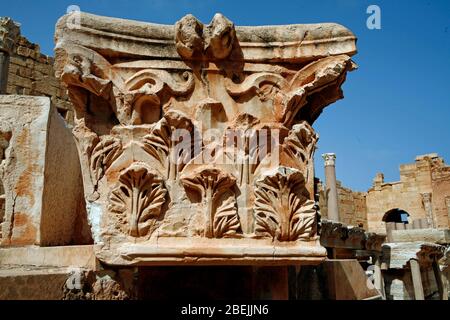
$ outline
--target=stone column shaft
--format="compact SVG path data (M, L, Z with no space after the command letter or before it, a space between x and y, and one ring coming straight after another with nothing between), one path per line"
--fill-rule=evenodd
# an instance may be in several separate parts
M415 296L415 300L425 300L421 274L420 268L419 264L417 260L411 259L410 261L411 273Z
M326 188L326 195L328 210L328 219L334 221L339 222L338 196L336 179L335 164L336 155L333 153L327 153L322 155L322 156L325 161L325 166Z

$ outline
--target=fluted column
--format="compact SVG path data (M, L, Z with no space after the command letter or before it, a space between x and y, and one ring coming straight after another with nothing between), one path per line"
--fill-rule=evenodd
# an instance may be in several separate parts
M336 155L333 153L326 153L321 155L324 159L326 183L326 195L328 211L328 219L334 221L339 222L338 196L337 191L336 176L335 165Z

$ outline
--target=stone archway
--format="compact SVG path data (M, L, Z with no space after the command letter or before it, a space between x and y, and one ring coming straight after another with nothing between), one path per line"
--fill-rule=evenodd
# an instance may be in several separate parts
M408 224L409 222L409 218L410 214L403 209L395 208L386 212L381 220L387 223L391 222Z
M407 226L409 223L408 217L411 215L409 213L402 209L396 208L389 210L383 215L382 221L385 222L386 231L388 243L392 240L392 230L398 230L407 229Z

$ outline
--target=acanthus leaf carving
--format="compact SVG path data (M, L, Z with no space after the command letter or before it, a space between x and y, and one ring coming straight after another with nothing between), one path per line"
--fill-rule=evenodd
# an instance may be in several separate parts
M92 149L90 157L90 167L92 175L92 179L95 184L103 177L106 171L115 160L119 157L122 152L122 145L121 141L117 138L110 136L104 136L99 139L97 138L97 143Z
M157 218L160 216L163 206L166 201L167 190L164 186L163 181L144 164L135 162L121 173L119 177L119 186L111 192L109 210L118 215L119 224L124 232L129 235L135 237L142 237L147 235L152 232Z
M306 121L302 121L294 126L293 127L289 134L285 139L283 145L285 151L294 159L300 160L299 168L304 168L302 172L307 182L311 182L311 179L314 179L313 175L314 175L313 169L314 153L316 149L316 145L319 138L318 134L314 130Z
M300 172L292 170L288 168L281 168L278 172L272 175L268 175L256 181L255 186L255 207L254 207L256 226L255 230L257 235L262 235L269 236L280 241L295 241L299 239L309 240L315 232L316 218L316 211L314 201L308 199L305 194L305 182L303 176Z
M195 140L193 137L195 128L191 120L185 116L177 112L169 112L157 123L153 126L149 133L142 138L143 149L164 167L166 171L166 178L173 181L191 158L194 157L194 146ZM181 136L173 135L176 129L177 133Z
M55 68L57 75L66 85L76 111L75 129L89 220L96 243L107 244L95 251L101 261L112 264L143 265L170 263L196 263L197 259L214 263L251 261L255 263L287 261L296 258L319 262L326 256L315 237L317 211L311 198L314 190L312 159L317 136L309 125L326 104L341 97L340 87L346 74L353 66L350 58L356 51L354 35L344 28L334 24L246 27L235 27L233 23L220 14L215 15L210 23L203 24L190 14L172 26L117 20L80 13L80 28L67 28L67 18L62 18L57 27ZM198 248L211 248L206 256ZM253 247L250 251L241 250L246 245ZM293 243L298 240L304 240L310 243Z
M211 238L218 238L235 236L240 226L237 210L235 194L233 188L236 183L236 179L230 175L217 169L204 169L201 171L181 178L182 183L186 189L196 192L201 198L205 223L204 228L204 237Z

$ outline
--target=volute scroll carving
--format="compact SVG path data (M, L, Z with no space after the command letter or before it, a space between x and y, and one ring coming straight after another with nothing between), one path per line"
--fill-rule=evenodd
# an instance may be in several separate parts
M68 15L57 23L55 68L57 76L65 83L76 111L74 133L78 147L89 219L95 242L102 245L95 252L102 262L114 265L215 264L281 264L319 263L327 256L317 237L317 209L314 200L314 153L318 139L312 125L324 107L342 97L341 86L348 72L356 67L350 57L356 53L355 36L344 27L334 24L240 27L219 13L205 25L192 15L185 16L173 26L151 24L101 17L81 12L80 28L67 28Z

